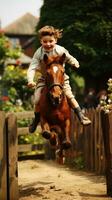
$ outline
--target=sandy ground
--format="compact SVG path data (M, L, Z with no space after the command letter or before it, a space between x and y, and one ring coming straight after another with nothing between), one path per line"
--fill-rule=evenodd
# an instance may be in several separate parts
M107 197L106 195L106 191L105 178L102 176L95 176L94 174L81 171L72 170L65 166L59 165L52 161L30 160L26 160L28 161L19 161L18 165L19 173L19 188L20 196L19 200L41 200L45 199L54 200L112 200L112 198Z

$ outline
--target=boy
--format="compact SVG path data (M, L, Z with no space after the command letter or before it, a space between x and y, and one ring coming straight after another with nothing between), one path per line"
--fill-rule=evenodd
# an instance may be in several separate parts
M37 106L40 98L42 88L45 86L44 77L44 71L42 63L44 54L47 54L48 56L57 55L62 55L64 52L66 55L66 60L65 62L69 63L72 67L73 68L79 68L79 62L72 56L69 53L64 47L57 45L57 41L62 35L62 30L56 29L52 26L45 26L39 30L39 37L41 45L40 48L38 48L34 55L31 63L27 72L28 86L32 88L36 86L36 89L34 95L35 113L35 117L29 127L29 132L32 133L35 131L38 124L40 120L40 114ZM71 88L69 83L69 79L68 75L65 74L64 88L64 92L67 97L68 101L69 101L72 108L76 114L82 125L88 125L92 122L86 117L85 117L81 110L79 105L74 96L72 93ZM35 74L35 73L38 69L40 71L42 75L40 79L38 80L38 84L37 84L33 81Z

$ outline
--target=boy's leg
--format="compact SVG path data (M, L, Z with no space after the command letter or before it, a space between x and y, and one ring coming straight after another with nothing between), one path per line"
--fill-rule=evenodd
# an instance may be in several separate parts
M64 86L64 90L65 94L66 95L71 107L74 111L78 118L81 123L81 124L86 125L88 125L92 122L88 119L89 118L83 115L85 114L83 114L81 109L78 103L74 97L73 92L72 94L71 87L70 86L68 76L66 80L65 78Z
M88 117L85 116L82 111L80 107L75 98L71 98L73 99L69 99L70 104L78 118L81 123L81 124L86 125L92 124L91 123L91 122Z
M35 91L34 96L34 102L35 106L34 111L34 118L29 126L29 132L32 133L36 130L37 126L40 121L40 114L38 102L39 102L41 94L41 92L44 86L44 82L43 84L41 83L40 85L39 83Z
M37 126L40 121L40 112L34 112L34 119L33 119L31 124L29 126L29 132L32 133L36 130Z

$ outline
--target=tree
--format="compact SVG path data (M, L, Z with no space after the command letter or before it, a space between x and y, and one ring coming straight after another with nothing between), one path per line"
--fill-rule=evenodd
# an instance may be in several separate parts
M69 50L71 54L75 56L80 62L80 67L78 71L77 70L78 74L83 76L87 82L90 86L92 82L96 83L96 90L98 87L103 87L101 83L105 84L109 77L112 72L112 14L112 5L111 0L92 0L94 1L86 0L73 0L75 1L67 0L59 0L55 1L51 0L44 0L44 3L41 9L41 12L39 24L37 26L37 31L41 27L45 25L52 25L56 27L60 28L64 30L63 37L59 43ZM99 83L100 77L103 81Z

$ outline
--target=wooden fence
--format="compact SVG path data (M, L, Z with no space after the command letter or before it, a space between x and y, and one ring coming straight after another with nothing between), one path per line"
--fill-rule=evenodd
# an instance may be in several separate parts
M73 146L73 151L75 155L75 157L82 156L84 159L85 169L88 171L92 171L97 173L98 174L104 174L105 172L105 161L104 148L103 137L101 119L101 111L98 109L90 109L85 111L86 115L90 118L92 122L91 125L87 126L83 126L79 124L79 122L75 116L73 117L74 123L73 131L74 137ZM73 136L72 137L73 139Z

